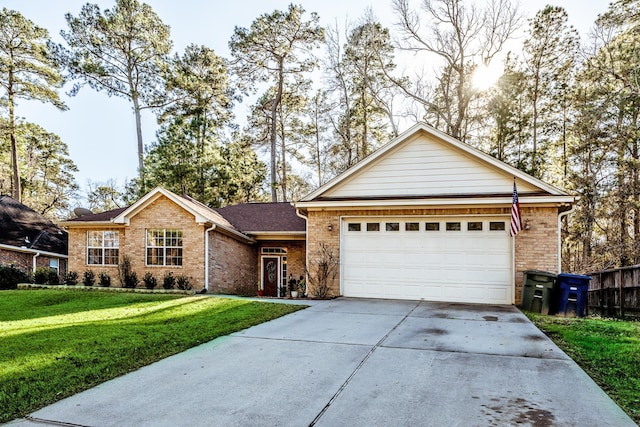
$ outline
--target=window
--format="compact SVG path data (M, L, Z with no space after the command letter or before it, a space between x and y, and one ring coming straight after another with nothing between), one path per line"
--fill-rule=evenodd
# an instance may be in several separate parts
M406 223L405 224L405 230L408 231L419 231L419 223L417 222L408 222Z
M361 231L361 224L359 223L349 223L348 226L348 231Z
M119 247L119 233L116 231L87 231L87 264L92 265L118 265Z
M153 266L182 266L183 243L182 238L182 230L168 229L148 229L146 235L146 265Z
M380 229L380 224L378 223L367 223L367 231L379 231Z
M425 223L425 230L428 231L439 231L440 229L440 223L436 222L429 222Z
M468 222L467 227L468 231L482 231L483 227L483 223L481 222Z
M446 231L461 231L461 223L459 222L447 222L446 225Z
M262 248L261 249L261 253L266 254L287 254L287 250L283 248L264 247Z
M395 222L391 223L386 223L386 231L399 231L399 224L398 222Z
M505 229L505 223L501 221L502 222L490 222L490 231L504 231Z
M49 265L50 269L55 271L57 275L58 273L59 275L59 259L57 258L50 258L49 263Z

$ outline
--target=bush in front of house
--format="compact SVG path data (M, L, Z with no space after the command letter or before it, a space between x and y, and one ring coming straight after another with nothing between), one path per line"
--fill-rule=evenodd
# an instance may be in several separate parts
M107 273L103 272L102 271L99 275L99 285L102 287L110 287L111 285L111 278Z
M176 279L173 275L173 272L166 272L163 278L163 288L166 289L175 289Z
M55 270L48 267L37 267L33 275L33 280L35 284L50 285L59 285L59 278L58 274Z
M143 281L145 288L150 289L154 289L157 285L157 280L153 275L151 272L146 272L144 276L143 277Z
M19 269L13 265L0 265L0 290L11 289L16 289L18 283L22 283L29 282L29 275L25 272Z
M93 286L95 283L95 273L91 270L85 270L83 274L83 285L86 286Z
M76 271L68 271L64 276L64 283L69 286L74 286L78 283L78 279L79 275Z
M47 284L48 277L49 273L49 269L44 267L37 267L33 274L33 282L36 284L40 284L42 285Z
M121 262L118 267L119 277L121 285L126 288L134 288L138 286L139 280L135 271L133 271L131 260L128 256L124 256Z
M177 276L176 281L177 288L181 290L191 290L192 288L191 281L190 283L190 278L184 275L179 275L181 276Z

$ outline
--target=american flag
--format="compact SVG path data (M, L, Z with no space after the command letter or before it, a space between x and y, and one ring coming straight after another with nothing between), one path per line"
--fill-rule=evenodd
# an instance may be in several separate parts
M518 195L515 181L514 180L513 192L513 196L511 210L511 223L510 232L511 236L517 235L519 231L523 229L522 224Z

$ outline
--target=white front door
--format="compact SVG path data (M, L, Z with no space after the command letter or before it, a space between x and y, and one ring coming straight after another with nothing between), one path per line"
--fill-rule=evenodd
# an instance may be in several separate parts
M504 304L513 304L513 264L508 217L445 217L441 218L425 217L359 217L343 219L341 226L341 283L343 295L353 297L387 298L392 299L421 299L435 301Z

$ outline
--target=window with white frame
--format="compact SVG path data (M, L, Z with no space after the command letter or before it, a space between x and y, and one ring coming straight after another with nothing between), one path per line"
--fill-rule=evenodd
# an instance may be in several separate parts
M59 259L57 258L50 258L49 263L49 267L57 273L55 274L59 274Z
M183 245L182 230L174 229L147 229L146 234L146 265L151 266L182 266L183 260Z
M95 230L87 232L87 264L92 265L118 265L119 249L119 235L118 231L98 231Z

